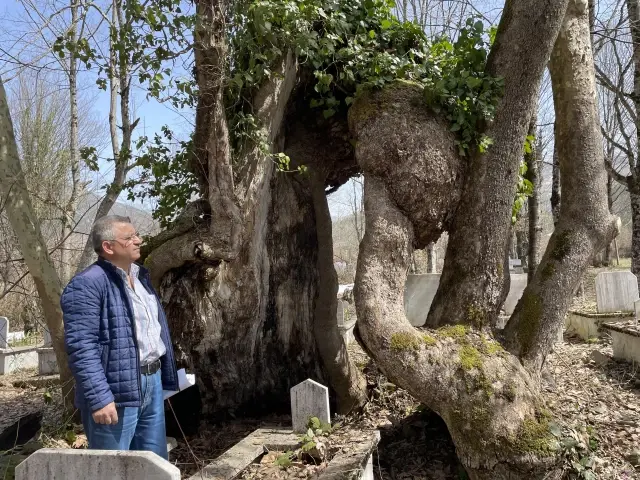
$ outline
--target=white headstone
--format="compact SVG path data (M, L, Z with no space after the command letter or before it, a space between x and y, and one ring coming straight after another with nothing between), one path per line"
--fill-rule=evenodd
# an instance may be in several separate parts
M291 400L293 431L296 433L303 433L307 431L310 418L317 417L321 422L330 423L329 397L328 388L310 379L308 379L290 389Z
M638 283L637 278L631 271L619 271L617 272L601 272L597 274L595 282L597 307L599 313L608 313L620 311L629 312L634 312L634 302L639 299Z
M0 317L0 348L8 348L9 326L9 322L7 317Z
M118 451L74 449L40 449L15 468L16 480L33 480L37 479L58 480L128 480L132 479L149 480L177 480L181 478L179 469L154 453L146 451Z
M44 347L51 347L52 345L52 338L48 328L45 326L43 330L44 330Z
M345 311L348 304L339 299L337 302L337 322L338 326L343 326L345 323Z

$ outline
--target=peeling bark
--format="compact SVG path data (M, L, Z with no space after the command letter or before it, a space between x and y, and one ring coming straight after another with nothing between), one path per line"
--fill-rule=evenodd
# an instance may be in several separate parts
M540 370L561 326L575 290L594 255L614 238L619 227L619 220L609 213L606 187L607 177L604 161L596 98L596 87L590 38L588 5L586 0L571 0L564 23L551 57L550 67L556 116L556 142L561 171L563 199L557 224L539 268L525 290L505 330L511 350L536 373Z

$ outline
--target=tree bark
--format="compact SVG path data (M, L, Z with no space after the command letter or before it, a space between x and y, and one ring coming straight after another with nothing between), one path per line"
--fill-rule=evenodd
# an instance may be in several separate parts
M550 64L556 119L556 142L561 171L563 199L558 222L538 270L524 292L505 330L511 351L535 372L539 372L560 328L574 292L594 254L611 241L619 226L619 219L614 219L609 213L606 187L607 173L605 168L597 106L596 87L589 29L589 14L587 0L572 0L552 54Z
M506 2L496 38L488 60L487 71L493 75L503 77L505 84L504 97L497 108L495 119L484 133L495 141L487 153L472 155L470 170L474 172L466 183L450 234L446 257L439 288L434 299L428 321L431 327L442 323L463 323L470 309L480 312L473 317L482 324L488 325L497 314L501 305L504 270L504 258L510 227L511 213L519 166L523 153L523 145L538 93L542 75L561 24L568 0L550 1L511 0ZM522 63L522 51L528 51L528 62Z
M69 56L69 68L68 72L70 113L70 129L69 146L71 169L71 192L63 209L60 250L60 261L61 265L60 272L61 281L64 285L70 280L72 269L71 235L78 204L80 191L80 168L78 122L77 74L78 61L76 52L72 51ZM77 39L78 5L76 0L71 0L71 18L70 41L74 46Z
M394 203L383 179L365 174L365 210L366 228L359 255L354 291L358 320L358 333L377 365L392 382L404 388L438 414L446 423L456 446L457 455L472 480L541 479L555 469L556 461L548 446L552 441L541 410L542 401L536 387L516 358L502 353L499 344L479 333L448 327L436 330L422 331L415 329L407 322L404 311L403 292L414 240L412 223Z
M561 176L558 152L558 145L554 142L553 160L552 169L552 176L551 205L552 214L554 225L555 227L558 221L561 202ZM557 120L554 124L554 138L557 138Z
M73 398L70 394L73 390L74 383L68 364L64 341L62 314L60 303L62 284L49 254L47 245L40 230L40 226L33 209L20 162L4 86L0 78L0 193L5 200L4 204L7 216L16 235L23 257L36 286L41 303L47 327L51 335L52 343L58 364L66 408L73 408Z

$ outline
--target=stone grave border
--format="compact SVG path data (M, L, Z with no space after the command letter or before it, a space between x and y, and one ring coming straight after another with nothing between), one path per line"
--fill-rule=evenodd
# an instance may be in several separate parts
M613 356L618 359L640 364L640 329L634 321L623 323L604 323L601 328L611 335L612 340Z
M631 318L635 318L634 312L621 312L603 313L583 312L570 310L565 318L565 329L576 334L585 341L587 341L592 338L601 338L603 331L603 324L608 323L626 322Z
M231 480L235 478L258 458L269 451L280 451L295 450L301 446L300 438L289 429L277 428L262 428L254 431L224 453L214 461L192 476L187 480ZM358 443L346 451L338 452L329 463L324 471L318 476L318 480L337 480L347 478L367 480L373 480L373 452L380 440L380 431L370 431L367 439Z

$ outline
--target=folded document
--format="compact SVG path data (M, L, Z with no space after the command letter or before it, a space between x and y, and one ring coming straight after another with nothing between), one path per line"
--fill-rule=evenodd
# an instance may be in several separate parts
M181 391L191 386L195 385L195 374L186 374L185 368L178 370L179 391ZM164 390L163 392L165 400L170 397L178 393L178 391L172 391Z

